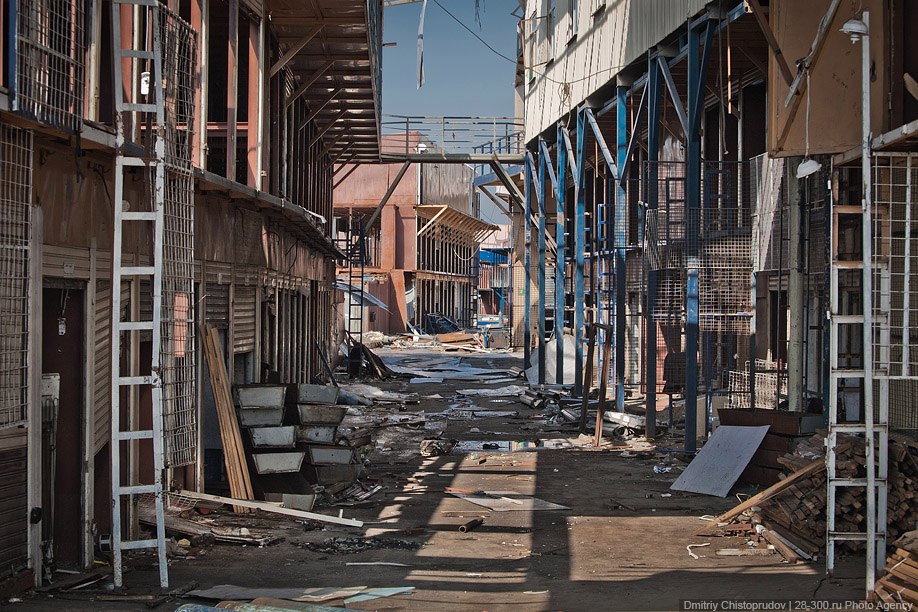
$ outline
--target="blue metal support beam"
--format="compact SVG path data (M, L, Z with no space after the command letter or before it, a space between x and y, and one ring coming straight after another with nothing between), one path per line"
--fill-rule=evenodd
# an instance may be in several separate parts
M546 366L546 263L546 174L547 158L544 141L540 140L540 147L538 173L537 198L538 212L538 265L537 269L539 298L538 305L538 344L539 348L538 369L538 384L545 384Z
M626 178L623 173L616 182L613 235L615 285L613 297L614 327L615 331L613 339L615 354L615 391L616 407L619 413L624 413L626 334L626 273L628 202L625 182ZM617 106L616 119L616 154L617 166L623 170L627 167L628 143L627 87L619 85L616 89Z
M556 367L555 380L557 384L564 384L564 360L565 284L565 189L568 151L565 145L570 143L564 127L559 123L557 127L557 169L555 186L556 214L556 237L555 298L554 333L556 342Z
M586 237L585 220L585 201L584 186L585 178L584 153L586 137L587 120L586 115L587 109L583 109L577 114L576 173L576 185L575 192L576 196L574 253L575 265L575 310L574 314L575 342L575 373L574 396L578 397L582 395L583 389L583 374L584 356L583 347L585 315L584 301L585 297L584 275L585 263L585 241Z
M524 239L524 246L525 250L524 257L524 364L526 368L531 367L531 221L531 185L532 181L531 166L528 162L530 157L527 152L527 163L525 163L524 196L524 222L525 226Z
M705 83L712 39L717 23L712 17L690 25L688 32L687 88L688 98L686 144L686 176L685 180L687 256L688 279L686 293L686 374L685 397L685 450L691 452L696 450L697 424L699 305L698 284L701 189L701 143L700 126L703 109Z
M596 140L599 148L611 172L613 178L618 179L619 175L618 168L614 159L609 150L602 133L596 121L593 111L589 108L584 108L581 112L586 118ZM582 167L578 162L578 169Z
M644 309L646 334L645 361L646 400L645 411L645 436L652 439L656 435L657 375L657 324L653 314L656 308L657 292L657 269L647 268L646 304ZM658 198L659 194L658 175L661 106L660 87L660 68L656 57L652 53L648 59L648 80L647 85L648 115L648 144L647 153L648 167L645 174L646 186L645 195L648 209L657 209L659 205ZM646 235L643 235L646 253ZM646 232L646 222L643 229Z

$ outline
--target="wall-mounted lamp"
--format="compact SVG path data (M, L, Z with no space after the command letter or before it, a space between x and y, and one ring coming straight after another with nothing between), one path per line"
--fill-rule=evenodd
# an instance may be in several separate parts
M856 19L852 19L847 21L846 21L840 31L850 37L852 44L857 43L864 36L868 34L868 27L862 20Z

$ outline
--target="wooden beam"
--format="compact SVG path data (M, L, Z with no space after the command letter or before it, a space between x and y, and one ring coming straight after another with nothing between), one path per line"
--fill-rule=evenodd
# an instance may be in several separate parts
M316 70L313 74L300 84L300 85L286 100L284 105L288 107L302 95L306 92L311 85L319 78L335 63L334 60L329 60L322 66Z
M271 67L269 76L273 77L286 66L289 61L295 56L322 30L323 25L318 25L311 28L307 34L295 42Z
M254 509L295 518L305 519L328 523L357 527L361 527L363 522L356 519L349 519L337 516L327 515L287 508L267 502L243 500L214 495L182 490L180 495L190 498L219 503L250 509Z
M746 0L746 5L750 8L758 23L767 43L771 49L782 77L788 85L791 85L793 78L790 68L776 39L773 31L763 9L760 4L759 0Z
M261 189L261 166L260 162L262 143L261 122L264 67L262 63L263 52L262 37L264 31L261 20L250 19L249 24L248 51L248 63L247 102L246 165L247 185L256 189Z

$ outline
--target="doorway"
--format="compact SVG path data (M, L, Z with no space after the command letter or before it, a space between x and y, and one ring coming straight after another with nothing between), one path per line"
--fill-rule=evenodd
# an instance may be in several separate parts
M84 384L85 344L85 287L83 283L54 279L45 279L42 297L42 373L59 375L58 401L43 410L43 430L46 442L42 445L43 471L42 477L48 496L43 498L43 539L46 544L45 558L51 557L55 566L75 569L82 567L83 531L82 527L83 507Z

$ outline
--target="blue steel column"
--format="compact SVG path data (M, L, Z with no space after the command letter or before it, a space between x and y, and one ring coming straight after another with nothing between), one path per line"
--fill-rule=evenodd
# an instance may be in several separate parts
M574 316L575 338L575 379L574 394L577 398L582 395L583 387L583 365L584 359L583 346L585 313L584 308L585 291L584 284L585 241L586 237L585 228L585 204L584 185L586 173L584 163L585 127L586 119L581 110L577 116L577 139L576 160L577 174L575 224L575 311Z
M531 367L531 228L530 224L531 210L531 173L528 152L524 164L524 222L525 226L524 239L525 252L524 257L524 363L526 368Z
M556 216L556 257L555 280L555 306L554 327L556 342L556 370L555 379L557 384L563 384L564 378L564 340L565 269L565 190L567 159L567 151L564 145L562 132L565 128L559 124L557 128L556 148L557 152L557 179L555 196L557 209Z
M656 307L657 295L657 270L648 268L647 278L645 314L646 343L645 362L646 403L645 410L645 435L649 438L655 437L656 416L657 366L657 324L653 316ZM658 171L660 128L660 68L656 54L650 53L648 61L648 117L647 170L645 176L647 182L646 197L648 208L658 209ZM648 225L645 220L644 231Z
M613 339L615 347L616 407L619 412L624 413L624 405L626 330L626 274L628 205L625 178L621 174L626 166L626 160L628 144L627 87L619 85L616 89L616 162L619 176L610 177L617 180L617 188L615 197L614 238L615 291L614 296L615 333Z
M545 384L546 372L546 263L546 167L548 161L544 152L544 147L541 146L539 156L537 205L539 213L538 226L538 289L539 293L538 314L539 355L538 364L538 384Z
M698 292L701 187L701 150L700 123L704 101L704 88L709 54L715 23L713 19L708 18L701 24L690 24L688 31L687 83L688 97L688 132L686 136L686 177L685 181L687 258L686 318L686 374L685 397L685 450L693 453L696 449L697 425L698 359L698 317L699 313ZM701 41L700 30L705 27L703 53L700 52Z

